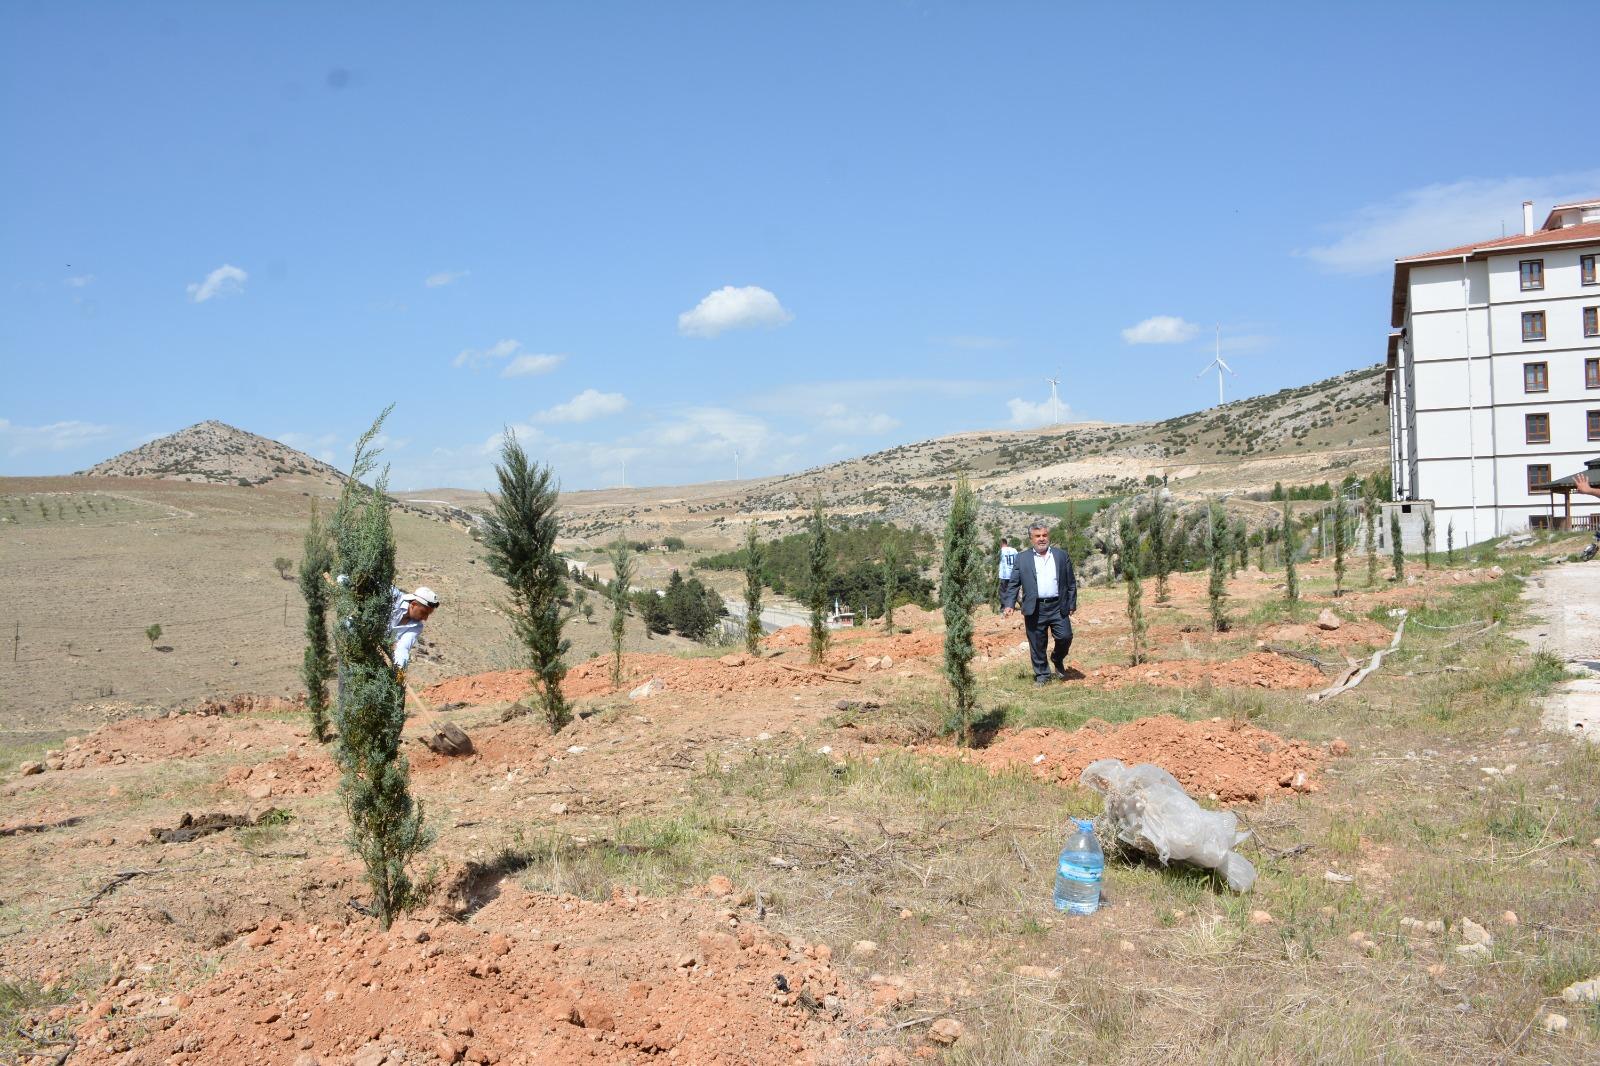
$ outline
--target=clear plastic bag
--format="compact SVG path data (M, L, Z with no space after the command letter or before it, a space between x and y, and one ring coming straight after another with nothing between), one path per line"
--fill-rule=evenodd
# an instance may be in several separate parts
M1155 856L1164 864L1176 859L1218 871L1236 893L1250 891L1257 876L1253 864L1233 850L1250 836L1237 830L1237 817L1230 811L1204 811L1166 770L1146 762L1129 768L1117 759L1100 759L1086 766L1080 777L1081 782L1105 796L1105 816L1119 842Z

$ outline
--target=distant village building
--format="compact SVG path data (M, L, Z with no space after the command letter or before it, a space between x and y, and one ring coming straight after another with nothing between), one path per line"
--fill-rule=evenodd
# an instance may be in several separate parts
M1555 206L1537 230L1531 201L1524 203L1522 233L1398 259L1395 264L1386 381L1396 504L1411 513L1410 501L1433 507L1435 547L1442 548L1452 521L1457 546L1534 527L1596 524L1600 518L1594 499L1551 490L1551 483L1569 479L1600 451L1600 199Z

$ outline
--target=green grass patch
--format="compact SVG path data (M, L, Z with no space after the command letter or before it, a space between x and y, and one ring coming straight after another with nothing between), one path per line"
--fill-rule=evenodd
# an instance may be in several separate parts
M1111 496L1075 499L1049 503L1015 504L1006 506L1010 509L1031 514L1042 514L1064 520L1069 513L1074 513L1080 523L1085 522L1099 512L1126 498L1126 496Z

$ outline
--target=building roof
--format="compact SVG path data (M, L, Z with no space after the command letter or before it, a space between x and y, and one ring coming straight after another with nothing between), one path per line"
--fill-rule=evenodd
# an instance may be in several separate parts
M1478 242L1396 259L1392 297L1391 327L1400 327L1404 322L1406 291L1410 268L1415 265L1466 258L1477 259L1493 254L1592 242L1600 243L1600 222L1589 222L1566 227L1541 230L1529 235L1521 234Z

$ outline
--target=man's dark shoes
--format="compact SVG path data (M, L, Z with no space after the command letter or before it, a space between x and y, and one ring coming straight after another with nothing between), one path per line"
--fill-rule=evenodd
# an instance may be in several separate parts
M1054 674L1054 679L1061 681L1068 681L1072 679L1069 674L1063 670L1057 670Z
M1034 682L1035 686L1042 687L1051 683L1051 679L1048 677L1035 677Z

